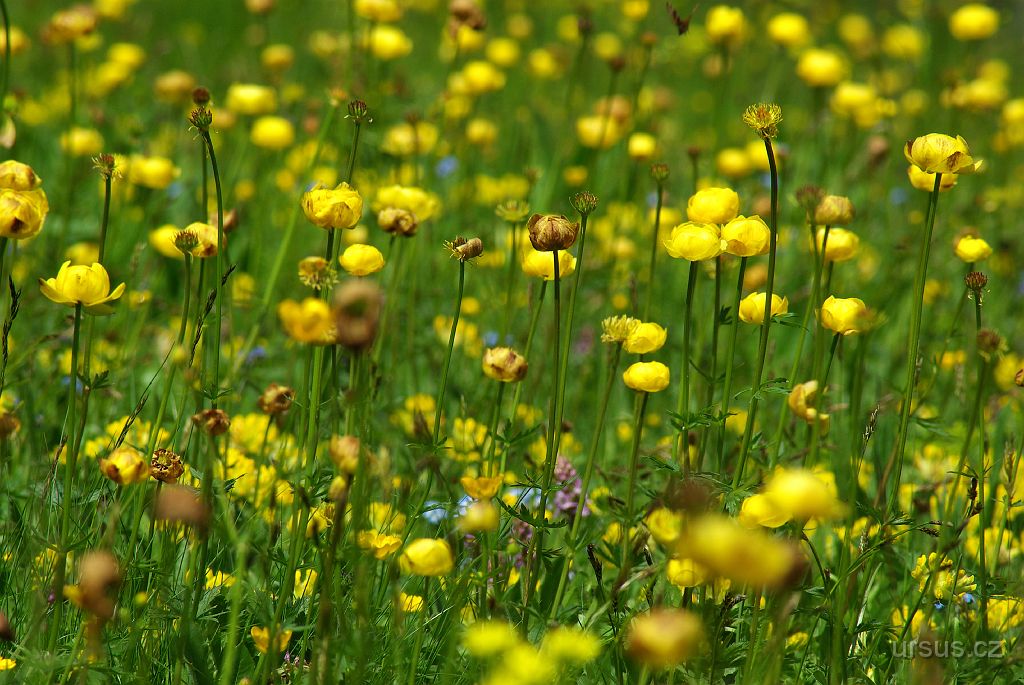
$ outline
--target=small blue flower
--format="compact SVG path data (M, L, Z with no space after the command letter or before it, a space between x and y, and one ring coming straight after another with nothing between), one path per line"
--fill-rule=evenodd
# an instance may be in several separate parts
M425 508L422 515L425 520L432 525L436 525L447 518L448 514L445 508L440 502L434 501L429 501L425 503Z
M246 363L251 364L264 359L268 356L266 350L263 346L255 346L248 354L246 358Z
M974 604L975 599L972 593L964 593L961 598L964 604Z
M445 178L453 174L458 168L459 164L456 157L450 155L440 159L435 166L435 173L440 178Z
M937 610L941 610L945 608L945 605L940 601L936 601L934 604L934 608Z
M487 347L492 347L496 345L498 341L499 337L498 333L494 331L487 331L484 335L484 342Z

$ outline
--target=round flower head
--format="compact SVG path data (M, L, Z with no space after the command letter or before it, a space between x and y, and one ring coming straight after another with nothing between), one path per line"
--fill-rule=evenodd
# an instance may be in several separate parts
M815 209L814 216L815 223L819 225L847 225L853 220L855 212L852 202L846 196L826 195L820 201Z
M193 246L189 248L189 252L193 257L202 258L208 258L216 256L218 249L218 229L214 226L210 224L201 222L194 222L186 227L183 231L192 234L195 238Z
M932 192L935 184L935 174L923 171L912 163L908 168L907 172L910 183L916 189L927 192ZM950 173L948 174L944 173L941 177L940 182L940 192L947 192L956 185L958 178L957 174Z
M270 150L282 150L292 145L295 139L294 127L290 121L282 117L274 116L263 116L256 120L253 125L250 134L251 142L258 147Z
M664 344L667 337L667 330L654 322L645 322L635 326L623 344L623 350L628 353L639 354L646 354L659 350Z
M982 261L988 258L992 253L992 249L988 243L983 239L977 236L968 235L961 238L956 242L954 250L957 257L966 263L973 263Z
M334 341L334 322L330 307L327 303L318 298L306 298L301 303L293 300L283 300L278 307L278 314L283 326L290 337L299 342L313 344L328 344Z
M319 185L311 190L303 194L301 201L303 211L307 219L316 226L326 229L349 229L355 227L361 217L363 201L359 193L347 183L343 182L334 189L325 188Z
M837 298L831 296L822 303L820 314L821 325L826 328L844 336L860 332L864 329L868 314L867 308L864 302L857 298Z
M721 232L717 225L688 222L673 228L669 239L664 242L670 257L685 259L691 261L701 261L714 258L721 254L725 248L725 244L721 237Z
M726 245L724 250L733 255L743 257L762 255L768 252L770 244L770 229L759 216L746 217L738 216L725 225L722 229L721 236Z
M788 406L794 415L808 423L820 422L825 432L827 432L829 421L829 415L821 413L812 405L817 395L818 385L817 380L811 380L804 383L795 385L788 396L787 401Z
M149 478L149 464L138 450L132 447L122 446L115 450L107 457L100 460L99 465L100 470L105 476L119 485L127 485L144 481Z
M159 157L153 157L134 155L130 159L128 164L127 179L132 184L156 190L166 189L181 172L170 159Z
M741 300L739 307L739 319L747 323L763 324L766 302L766 293L757 292L750 294ZM773 293L772 299L771 316L788 313L788 299Z
M691 222L707 224L726 224L737 216L739 209L739 198L736 192L728 188L713 187L700 190L689 198L687 205L687 216Z
M976 172L982 165L982 160L974 160L965 139L959 136L953 137L943 134L932 133L907 141L904 150L906 160L927 173L953 173L962 174Z
M691 612L679 609L657 609L649 613L639 615L632 620L626 640L626 649L632 659L650 668L659 669L677 666L697 651L703 640L703 628L699 617Z
M579 230L579 223L570 221L566 217L559 215L549 215L533 214L526 224L530 240L534 249L540 252L550 252L558 250L565 250L572 246L576 241Z
M387 24L380 24L372 27L366 40L366 46L377 59L388 61L394 60L408 55L412 51L413 42L400 28Z
M522 259L522 269L527 275L542 278L549 281L554 279L554 263L550 252L540 252L531 248L525 249ZM576 258L566 250L558 251L559 273L560 280L574 273L576 263Z
M525 358L510 347L496 347L487 349L484 353L482 363L482 369L488 377L501 382L517 382L525 378L528 368L528 364Z
M7 160L0 164L0 188L22 191L32 190L40 186L42 181L32 168L28 165L14 160Z
M790 12L784 12L774 16L768 21L767 28L768 35L773 42L788 48L795 48L804 45L809 39L810 31L807 19L802 15Z
M808 85L813 87L826 88L835 86L844 78L846 67L844 60L839 54L832 50L816 48L810 48L801 54L796 67L796 75Z
M378 272L384 267L385 261L381 252L374 246L362 244L354 244L347 247L339 258L340 264L351 276L364 276Z
M709 41L716 44L734 45L743 39L747 29L745 16L740 8L723 5L717 5L710 8L706 16L706 29Z
M66 261L61 267L56 277L44 280L39 278L41 292L53 302L73 307L80 304L87 313L95 315L105 315L113 313L111 303L120 298L125 289L125 283L120 284L111 292L109 277L103 266L96 262L90 266L80 265L72 266L70 261Z
M432 218L437 212L440 206L437 196L418 187L408 186L393 185L381 187L377 190L373 208L379 212L389 208L396 208L405 210L413 214L416 221L421 222Z
M277 109L277 97L273 88L256 84L250 84L234 83L228 89L225 104L226 108L237 114L255 116L270 114Z
M999 27L1000 16L996 10L981 3L969 3L962 6L952 13L949 20L949 29L954 38L961 41L968 41L983 40L995 34Z
M819 228L816 233L817 248L820 253L824 243L825 251L824 257L827 261L838 262L846 261L855 257L859 250L859 238L856 233L840 228L831 228L828 232L827 243L825 239L825 228Z
M0 191L0 237L20 240L32 237L40 232L44 224L49 208L47 197L42 188L22 191L3 187Z
M454 560L451 548L444 539L420 538L410 542L401 555L400 564L403 571L416 575L428 577L446 575L452 571L454 566Z
M652 393L663 391L670 383L670 372L667 366L659 362L653 361L651 362L637 362L628 367L623 374L623 380L628 387L636 391Z

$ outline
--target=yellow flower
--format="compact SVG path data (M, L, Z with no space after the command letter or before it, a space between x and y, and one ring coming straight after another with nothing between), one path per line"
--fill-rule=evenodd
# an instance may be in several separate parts
M366 44L373 56L380 60L389 61L408 55L412 51L413 42L402 30L394 26L386 24L380 24L372 27L366 40Z
M545 634L541 644L541 654L559 663L570 663L578 665L584 664L597 658L601 652L601 640L589 632L575 627L563 626L557 626Z
M915 188L927 192L932 192L935 184L935 174L923 171L913 164L908 166L907 172L910 183ZM958 178L958 174L945 173L941 176L940 183L940 192L946 192L956 185Z
M826 195L818 203L814 212L814 220L816 224L833 226L849 224L853 220L855 213L854 207L848 196Z
M254 122L250 134L251 141L255 146L271 150L281 150L293 145L295 138L295 132L292 123L283 117L275 116L262 116Z
M503 476L499 475L494 477L481 476L477 477L465 476L460 479L461 484L468 495L477 500L485 500L494 497L498 492L503 481Z
M433 217L438 211L440 204L438 197L418 187L395 185L380 187L376 194L373 209L378 212L390 208L402 209L412 213L417 222L423 222Z
M99 468L102 474L119 485L127 485L142 482L149 478L149 463L137 449L126 446L122 446L115 450L107 457L99 460Z
M461 72L462 83L468 93L474 95L478 95L499 90L504 87L506 80L505 75L491 63L483 60L474 60L467 63Z
M622 348L626 353L641 354L647 354L658 350L664 345L667 337L667 330L654 322L644 322L633 328L623 344Z
M744 323L763 324L766 304L766 293L757 292L750 294L741 300L739 307L739 317ZM772 293L771 316L788 313L788 298Z
M124 291L125 283L120 284L111 292L109 277L103 266L97 262L89 266L82 265L72 266L70 261L66 261L61 267L56 277L44 280L39 278L40 288L45 297L56 303L71 306L81 305L86 312L95 315L106 315L114 312L110 304L120 298Z
M953 173L962 174L975 172L983 165L981 160L975 161L965 140L959 136L953 137L943 134L932 133L907 141L904 151L906 160L927 173Z
M343 182L334 189L330 189L318 186L303 194L301 201L303 211L307 219L316 226L326 229L351 229L358 223L362 213L363 201L359 193L347 183Z
M709 9L706 18L706 28L708 39L713 43L731 45L740 41L746 32L746 21L742 9L723 5L716 5Z
M14 669L18 663L13 659L4 657L0 657L0 672Z
M424 603L423 597L419 595L411 595L404 592L400 592L399 597L399 606L401 610L406 613L413 613L421 611L423 609Z
M171 160L163 157L134 155L129 159L127 174L127 179L132 184L152 189L161 190L167 188L181 172Z
M816 233L817 248L820 254L824 243L824 256L827 261L838 262L846 261L855 257L859 250L859 237L853 232L840 228L831 228L828 232L827 244L825 241L825 228L819 228Z
M151 231L148 238L150 246L154 248L161 255L172 259L183 260L184 256L175 244L175 238L180 231L177 227L171 224L166 224Z
M714 258L721 254L725 248L725 243L721 238L720 229L715 224L688 222L673 228L669 239L664 242L670 257L685 259L691 261L701 261Z
M670 372L668 367L660 362L653 361L651 362L637 362L628 367L623 374L623 380L628 387L636 391L652 393L662 391L670 384Z
M270 114L277 109L277 97L274 90L266 85L235 83L228 87L225 103L226 108L237 114L255 116Z
M587 115L578 118L576 122L576 133L581 145L588 148L608 149L616 144L624 134L624 126L611 116Z
M968 235L961 238L955 244L954 252L958 258L967 263L973 263L985 260L992 254L992 248L985 240L977 236Z
M689 198L687 205L687 216L690 221L700 224L725 224L736 218L739 210L739 198L737 193L730 188L713 187L700 190Z
M507 622L496 620L486 620L473 623L466 627L462 640L462 645L471 656L479 659L483 659L506 653L521 642L517 632Z
M451 548L444 539L418 538L407 545L400 558L400 563L403 571L416 575L428 577L446 575L451 572L454 566L454 560Z
M670 560L666 566L666 575L671 583L681 588L693 587L705 583L708 577L708 572L706 568L688 558L675 558Z
M278 307L278 314L288 335L296 341L312 344L329 344L334 338L334 320L328 304L319 298L306 298L301 303L293 300L283 300Z
M804 469L786 469L780 468L770 478L763 493L779 509L796 519L822 518L826 519L840 517L846 508L839 502L832 474L825 472L819 473Z
M68 131L62 134L60 140L61 149L73 156L79 157L95 155L102 151L104 143L102 135L95 129L79 127L73 127Z
M306 571L296 570L294 575L293 594L296 599L312 596L315 589L318 576L317 570L312 569L307 569Z
M682 517L680 513L664 507L659 507L650 512L646 517L644 521L653 538L660 544L667 545L675 541L680 535L682 528Z
M755 494L745 499L742 504L738 519L741 524L749 528L755 528L759 526L774 528L784 525L791 517L789 513L777 506L771 498L763 494Z
M868 314L868 311L864 302L857 298L837 298L831 296L822 303L820 314L821 326L845 336L860 332L864 329Z
M801 53L796 66L796 75L809 86L823 88L835 86L843 80L846 70L846 66L842 57L833 50L817 48L811 48Z
M527 275L542 278L549 281L554 279L554 259L551 252L541 252L527 246L523 251L522 268ZM562 280L574 272L576 264L576 258L566 250L557 251L559 266L559 276Z
M419 121L414 124L408 122L404 122L388 129L381 144L381 150L386 153L397 156L406 156L430 152L436 144L440 135L436 126L424 121Z
M13 160L8 160L0 163L0 188L22 191L33 190L41 185L42 180L29 165Z
M269 628L252 626L250 633L257 650L261 653L268 653L270 646L270 637ZM286 648L291 637L293 631L289 630L282 630L276 635L277 649L278 652L283 652Z
M806 18L802 15L790 12L783 12L772 17L767 23L767 33L772 41L785 47L792 48L800 47L808 41L810 33L809 26Z
M961 41L983 40L995 34L999 27L1000 18L997 10L980 3L969 3L962 6L952 13L949 20L949 29L954 38Z
M199 222L195 222L185 227L183 231L195 236L195 245L189 251L192 256L198 258L208 258L216 256L218 251L218 243L219 233L217 227L207 223Z
M770 246L770 229L759 216L746 217L738 216L726 224L722 229L721 235L722 239L726 244L725 251L735 256L746 257L766 254Z
M395 535L385 534L381 534L374 530L369 530L365 531L360 531L357 536L357 542L360 547L371 551L376 559L382 560L392 555L400 549L402 544L402 538Z
M812 380L804 383L795 385L787 398L788 407L799 418L809 423L816 421L821 422L823 431L827 432L829 425L829 415L819 413L815 407L810 406L816 396L818 388L818 380Z
M380 271L385 266L385 261L381 252L375 246L357 243L347 247L339 258L340 264L351 276L366 276Z
M7 188L3 188L0 192L0 237L20 240L32 237L40 232L44 224L49 208L47 197L42 188L22 191Z
M496 347L485 350L482 362L482 368L485 375L500 382L517 382L525 378L528 370L528 364L525 358L510 347Z
M499 512L490 501L478 501L469 505L463 515L458 518L459 529L467 533L495 531L499 524Z
M734 583L774 587L783 583L793 567L796 552L785 542L756 529L747 529L734 520L721 515L708 514L690 522L677 543L676 549L681 554L708 568L710 572L729 579Z
M653 135L643 132L635 132L629 138L627 144L627 151L631 159L638 161L647 161L653 158L657 153L658 148L656 139Z
M695 653L703 641L703 626L697 615L683 609L656 609L649 613L636 616L631 622L626 640L626 650L632 658L645 666L656 669L661 669L677 666Z
M354 7L354 12L359 16L372 22L381 22L385 23L399 21L402 16L402 9L395 0L355 0Z

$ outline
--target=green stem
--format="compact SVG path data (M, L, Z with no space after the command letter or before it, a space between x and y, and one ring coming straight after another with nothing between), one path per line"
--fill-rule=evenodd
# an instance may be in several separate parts
M657 185L657 195L649 262L646 300L643 312L643 320L647 321L649 316L655 281L658 238L660 227L661 215L663 204L663 185L659 182Z
M215 184L217 208L217 230L218 242L217 246L215 279L216 305L216 326L214 338L213 361L213 391L212 407L216 409L218 405L220 393L220 357L223 314L223 272L222 261L225 244L223 227L224 218L222 188L217 159L209 131L203 131L202 136L205 142L210 158L211 166Z
M444 363L441 378L436 405L432 436L436 448L440 440L440 430L442 414L442 410L449 372L461 311L465 281L465 262L459 259L459 274L456 304Z
M689 265L683 324L683 349L680 391L677 407L677 414L684 423L688 421L690 390L690 348L692 309L697 276L698 262L691 261ZM683 456L683 468L684 474L688 474L690 470L689 445L689 428L684 428L673 444L673 459L678 465L681 453Z
M818 380L818 388L817 405L819 409L819 414L823 414L826 406L825 397L829 372L838 346L843 336L837 333L833 337L828 358L823 374ZM811 441L809 453L805 464L813 467L817 464L817 460L820 450L821 422L820 418L816 417L811 430Z
M412 654L412 658L408 674L407 685L415 685L416 681L416 674L423 642L425 630L426 616L428 612L429 602L429 577L424 577L423 606L420 611L419 622L418 628Z
M112 173L104 173L104 199L99 237L98 260L101 264L104 262L106 239L108 226L111 195Z
M631 565L629 554L631 541L630 530L634 522L636 481L638 473L639 449L643 426L643 422L650 393L642 392L635 402L633 436L630 457L629 475L626 499L626 516L622 531L622 569L620 576L625 577Z
M738 313L743 287L747 258L741 257L737 279L736 294L730 311L731 325L730 337L728 346L724 384L721 402L721 413L727 416L731 408L732 399L731 394L735 360L735 350L738 336L739 320ZM719 443L718 464L719 470L724 466L725 442L726 428L724 419L719 430Z

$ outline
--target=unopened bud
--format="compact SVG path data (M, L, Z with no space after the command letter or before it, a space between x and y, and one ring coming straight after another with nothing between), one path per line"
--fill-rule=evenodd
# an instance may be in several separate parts
M661 163L657 163L652 165L650 170L652 178L659 184L663 184L669 177L670 170L667 164Z
M287 412L290 408L294 400L295 392L292 388L275 383L271 383L264 391L259 398L257 402L260 410L264 413L272 416L281 415Z
M548 215L534 214L528 221L527 226L531 243L536 250L546 252L568 249L576 242L580 224L568 220L565 216L557 215Z

